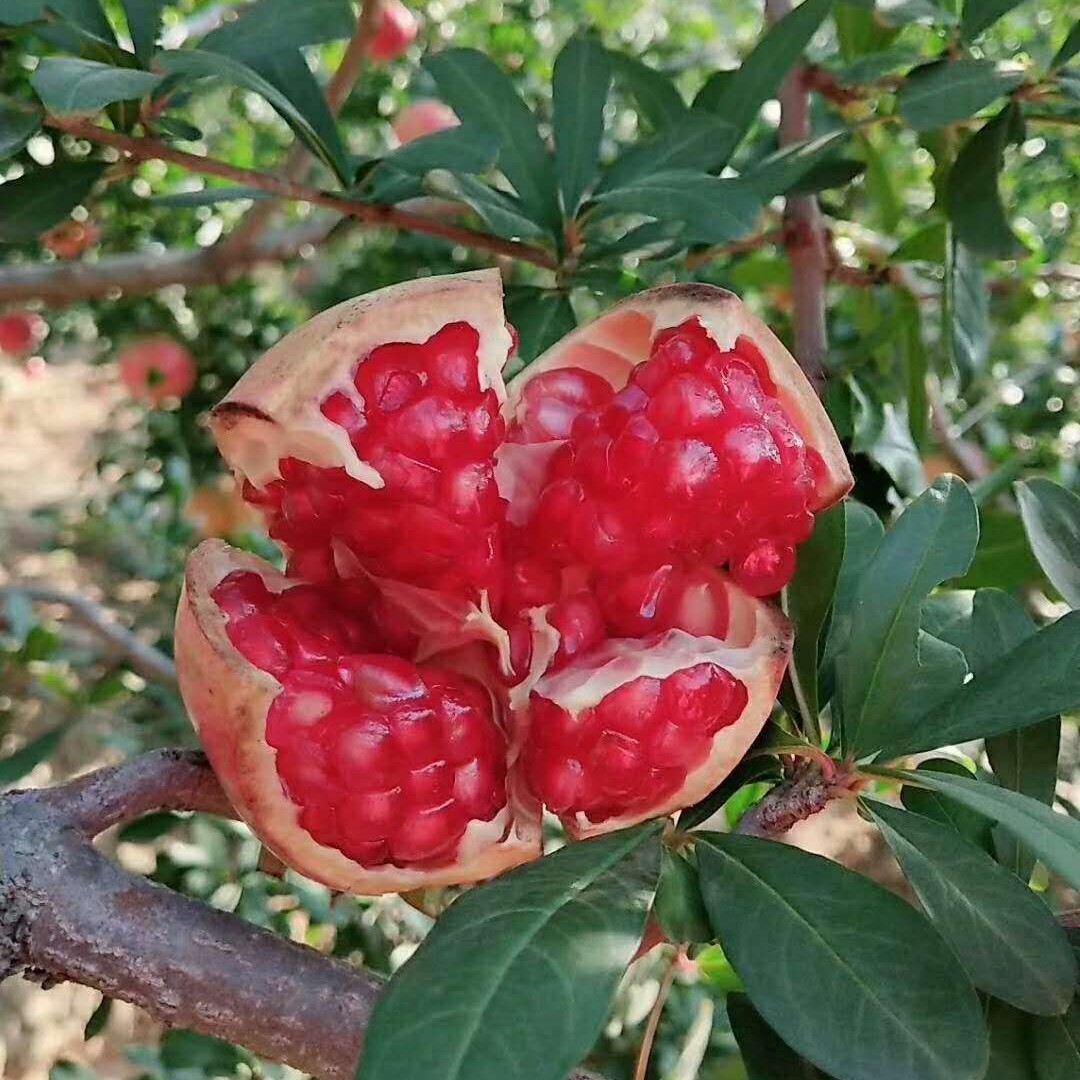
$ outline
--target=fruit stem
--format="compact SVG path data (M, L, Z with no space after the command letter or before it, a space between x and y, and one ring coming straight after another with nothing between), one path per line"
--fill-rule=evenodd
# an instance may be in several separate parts
M635 1065L633 1080L645 1080L653 1045L661 1016L675 977L681 955L685 955L685 947L680 944L671 958L661 981L657 996L647 1020Z

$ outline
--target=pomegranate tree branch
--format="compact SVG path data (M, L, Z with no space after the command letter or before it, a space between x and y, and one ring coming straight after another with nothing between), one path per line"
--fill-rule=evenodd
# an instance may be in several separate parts
M826 288L829 266L825 226L816 197L812 195L786 197L784 216L784 242L792 268L792 284L794 355L819 394L824 388L824 363L827 352L826 317ZM807 139L810 135L809 94L804 67L800 62L785 78L778 95L781 106L779 141L781 147ZM766 0L765 7L767 20L773 24L792 10L791 0Z
M88 121L50 117L45 120L46 125L78 138L112 147L137 160L164 160L197 174L218 177L290 200L308 202L369 224L428 234L469 247L511 257L548 269L555 269L556 262L552 255L542 249L521 242L508 240L386 205L367 203L306 186L291 180L261 171L234 166L221 161L184 152L156 139L135 137L100 127Z
M48 985L69 979L141 1007L155 1020L226 1040L325 1080L351 1080L382 980L377 976L118 869L92 846L91 839L105 828L156 810L195 810L231 816L231 809L202 753L164 749L91 774L55 789L13 792L0 796L0 980L17 972ZM574 1080L598 1080L585 1073L574 1073Z
M793 773L770 790L741 817L736 830L740 834L759 837L777 836L786 832L797 823L822 810L839 792L837 785L825 775L818 761L810 760L797 766Z
M142 641L139 637L116 621L115 616L86 596L42 585L13 583L0 588L0 596L19 594L31 600L61 606L67 609L74 619L89 629L104 641L111 652L125 660L132 671L147 679L176 686L176 675L172 660L158 649Z
M363 0L354 33L348 44L345 52L327 87L325 95L329 110L333 116L337 115L361 75L368 46L378 27L378 19L381 9L381 0ZM251 245L266 225L276 208L275 202L267 200L255 204L220 245L224 250L245 249ZM295 143L289 152L282 170L282 176L293 181L303 180L310 167L310 152L300 143Z

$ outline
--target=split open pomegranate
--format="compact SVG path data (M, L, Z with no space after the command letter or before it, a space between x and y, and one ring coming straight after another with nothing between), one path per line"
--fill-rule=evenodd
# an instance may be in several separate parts
M211 423L222 452L286 555L286 575L253 556L208 540L191 555L177 621L177 664L184 698L212 762L237 809L285 863L336 888L372 893L479 880L539 855L542 808L557 814L571 836L583 837L675 811L706 795L744 755L770 713L790 652L790 628L769 597L788 581L815 514L846 494L852 477L829 421L798 367L777 339L732 294L704 285L673 285L643 292L574 332L505 385L501 373L515 340L503 316L500 275L487 271L414 281L359 298L317 316L268 351L215 410Z

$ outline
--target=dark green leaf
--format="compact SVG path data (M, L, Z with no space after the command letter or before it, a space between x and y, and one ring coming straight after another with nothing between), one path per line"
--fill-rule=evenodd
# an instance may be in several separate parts
M968 843L988 852L991 848L991 823L981 815L944 797L936 791L912 785L904 785L901 791L901 801L905 809L933 820L952 829ZM927 771L937 772L971 778L972 772L958 761L947 758L930 758L920 763L916 770L917 775Z
M958 647L964 652L973 675L978 676L986 672L1004 656L1036 631L1036 626L1021 604L1012 596L998 589L984 588L973 593L959 593L945 594L954 598L968 597L965 613L962 601L957 602L955 621L937 635Z
M106 167L102 162L64 162L45 169L35 169L3 185L3 198L0 202L0 243L25 243L33 241L38 235L69 215L71 210L86 198Z
M717 935L756 1009L787 1045L821 1068L849 1080L969 1080L981 1076L987 1057L987 1044L977 996L953 957L931 926L905 902L868 879L826 859L780 843L735 835L703 834L697 846L703 896Z
M235 1074L236 1067L243 1059L239 1049L213 1037L190 1031L174 1030L166 1033L162 1039L160 1052L162 1064L171 1069L199 1070L205 1074L230 1076Z
M856 430L852 442L852 449L866 454L882 468L894 482L898 491L905 495L915 495L926 489L926 478L921 458L912 437L905 406L889 402L880 403L870 398L854 380L848 378L858 409Z
M616 81L631 95L637 108L654 131L659 131L673 124L685 116L688 110L677 89L667 76L649 67L640 61L623 53L615 52L612 56Z
M510 80L492 60L476 50L464 48L449 48L426 56L423 63L436 82L443 97L464 124L473 124L496 135L499 147L499 166L516 191L527 214L535 221L554 230L560 220L553 163L538 132L535 119Z
M506 315L511 324L517 329L519 336L518 356L526 364L530 363L549 347L576 327L576 320L573 309L565 293L518 285L508 290L506 301Z
M990 26L1020 2L1020 0L964 0L960 26L962 40L971 42Z
M1015 730L1080 707L1080 612L1071 612L1024 641L945 700L933 713L933 729L922 732L921 737L902 744L889 738L884 753L894 756L922 751Z
M598 197L605 210L644 214L662 221L678 220L683 223L683 235L689 240L707 244L722 243L745 235L752 231L762 208L762 202L754 190L738 179L722 179L702 173L682 172L656 173L627 183Z
M20 780L53 754L62 739L74 722L66 720L29 742L21 748L6 757L0 758L0 789L11 785Z
M926 431L929 415L926 385L927 369L927 350L923 340L922 322L919 303L907 289L895 289L894 293L897 305L897 324L899 344L903 357L906 387L907 422L912 445L917 455L921 455L926 443ZM920 461L919 471L925 482L925 472Z
M909 75L897 96L897 108L900 115L916 130L928 130L971 117L981 109L1018 87L1024 78L1021 71L994 61L962 58L935 62L916 69Z
M84 1039L89 1040L99 1034L104 1028L108 1021L113 1003L111 998L103 997L85 1025L84 1032Z
M607 1016L614 991L640 941L660 869L659 826L650 824L567 846L552 855L512 871L458 899L438 921L431 933L380 994L366 1037L357 1080L502 1080L527 1073L529 1080L563 1080L593 1044Z
M832 7L832 0L806 0L768 29L751 53L733 73L722 82L720 90L709 102L710 110L730 124L731 132L717 149L717 166L725 164L743 136L757 117L762 104L775 96L782 81L799 60L805 47Z
M984 1080L1036 1080L1030 1044L1030 1026L1033 1020L1028 1015L1002 1002L990 999L987 1005L986 1018L990 1034L990 1062Z
M301 4L294 0L260 0L241 10L238 18L225 22L202 39L199 46L203 50L226 54L255 66L254 60L284 51L292 51L305 46L351 37L355 29L356 19L349 0L305 0Z
M795 575L783 593L783 605L795 631L793 653L788 673L796 699L810 732L816 732L820 708L818 690L818 667L823 634L836 591L845 550L846 518L845 506L840 504L817 516L812 535L800 549Z
M0 9L0 24L21 24L45 20L49 12L54 12L65 22L80 30L101 40L115 44L115 36L100 3L96 0L5 0Z
M46 107L57 115L93 115L110 103L139 99L150 94L161 80L161 76L144 71L110 66L103 63L71 57L43 57L31 78L32 85Z
M575 35L562 50L555 61L552 85L552 101L556 167L565 215L573 217L584 194L596 176L600 144L604 127L604 110L612 79L611 56L595 37Z
M812 194L842 188L865 171L865 166L863 162L844 157L838 157L833 159L825 160L811 167L803 176L788 187L782 194L794 196Z
M955 477L943 477L911 504L889 530L862 577L855 599L848 648L838 676L845 749L859 757L881 748L889 739L890 713L917 671L917 640L921 605L932 588L964 571L970 562L978 537L978 515L966 486Z
M170 812L163 811L149 814L127 824L119 830L119 839L126 842L137 843L146 843L157 839L166 834L186 819L181 815Z
M1004 150L1011 140L1018 108L1015 104L1011 104L967 140L950 171L946 186L946 208L958 240L977 254L998 258L1011 258L1025 253L1026 249L1009 225L1002 202L998 182L1004 159Z
M1065 935L1043 900L984 852L965 842L954 830L920 815L875 802L866 804L928 916L955 952L977 987L1027 1012L1056 1016L1066 1010L1076 990L1077 968Z
M521 201L515 196L497 190L471 176L434 173L429 178L428 187L437 194L444 195L460 200L472 208L492 232L499 236L516 239L543 236L543 229L528 213Z
M681 812L678 820L679 830L690 830L702 824L721 810L728 801L743 787L769 780L779 780L781 776L778 762L775 757L761 755L744 759L728 776L722 783L699 802Z
M696 867L687 858L664 849L662 856L661 872L654 905L654 914L669 941L679 943L707 943L712 941L714 936L701 895Z
M391 166L402 171L421 175L435 169L444 169L454 173L472 174L485 172L495 164L498 154L498 144L491 133L466 125L461 125L421 137L399 147L385 156L372 174L376 176L381 168Z
M1052 1018L1038 1017L1031 1021L1031 1035L1036 1073L1039 1080L1076 1080L1080 1075L1080 998L1078 998L1064 1016Z
M200 141L203 137L203 133L199 128L180 118L173 116L160 116L155 123L155 128L158 134L164 138L179 141Z
M159 56L158 64L166 73L193 78L218 77L259 94L281 115L297 135L317 157L334 170L335 174L344 182L347 174L343 153L332 120L327 127L325 100L315 87L321 106L309 115L278 86L282 75L290 75L289 88L303 98L305 108L312 104L309 82L313 83L313 77L299 52L277 54L266 61L276 72L274 80L227 54L193 49L167 51Z
M949 26L955 25L956 19L952 12L928 0L884 0L880 5L875 5L875 11L880 14L883 23L888 26L899 27L914 23Z
M1024 795L973 779L926 770L911 771L875 769L883 774L918 783L998 823L1011 832L1028 847L1053 871L1074 888L1080 886L1080 822Z
M946 226L944 222L935 222L919 229L899 244L890 257L892 262L922 261L943 264L945 259Z
M0 100L0 162L21 151L28 141L41 128L42 112L37 108Z
M963 685L969 671L963 652L958 648L920 629L917 638L917 665L894 707L889 722L888 739L891 745L903 745L933 737L936 724L936 710L950 695Z
M765 1022L744 993L736 993L728 995L727 1006L729 1021L740 1052L748 1080L829 1080L825 1075L790 1049Z
M743 173L741 178L756 189L765 201L774 195L787 192L816 168L836 157L838 151L848 140L848 132L841 130L812 139L790 144L763 158L750 169Z
M1051 63L1051 70L1057 70L1065 66L1080 50L1080 19L1072 25L1065 40Z
M197 191L178 192L154 197L150 200L154 205L176 207L195 207L216 205L222 203L244 200L259 200L274 197L261 189L242 187L237 187L207 187Z
M669 253L674 249L685 244L680 238L682 231L681 223L650 221L629 229L620 237L614 240L591 242L587 244L583 258L583 262L600 262L633 252L649 250L650 252Z
M168 0L121 0L136 56L144 64L148 63L156 49L156 42L161 19L161 14Z
M1014 486L1022 517L1032 549L1047 577L1072 608L1080 608L1080 497L1046 478L1035 478L1025 482L1017 482Z
M1040 578L1040 568L1031 548L1021 520L1013 511L984 506L980 512L980 542L969 571L956 583L958 587L976 589L991 587L1009 589L1019 587Z
M950 224L947 235L945 277L942 309L943 333L949 361L965 383L984 366L988 348L988 292L978 257L956 237Z

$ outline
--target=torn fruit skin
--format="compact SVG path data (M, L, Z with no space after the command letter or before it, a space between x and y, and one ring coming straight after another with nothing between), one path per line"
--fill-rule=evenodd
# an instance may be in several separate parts
M539 855L544 806L578 839L672 812L708 794L742 758L768 717L790 654L790 628L776 606L763 600L785 584L815 514L847 494L852 477L828 419L797 365L777 339L733 295L705 285L673 285L643 292L569 335L505 385L500 371L514 347L496 270L410 281L348 302L311 319L262 356L216 409L211 422L220 450L287 557L285 576L257 557L206 540L189 559L177 620L176 651L182 694L211 761L240 814L283 862L334 888L370 894L482 880Z

